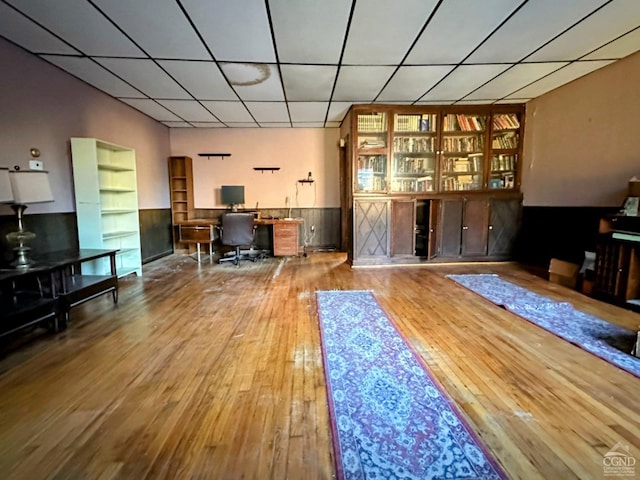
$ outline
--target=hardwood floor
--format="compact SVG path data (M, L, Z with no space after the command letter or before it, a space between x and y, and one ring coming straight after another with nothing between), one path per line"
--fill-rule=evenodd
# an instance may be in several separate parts
M107 295L72 310L69 329L53 337L37 332L19 337L0 351L0 479L242 479L328 479L334 476L327 405L314 291L321 289L370 289L511 478L528 479L603 478L603 456L618 443L629 446L632 455L640 461L640 380L483 299L444 277L447 273L498 273L504 278L634 330L640 325L640 315L586 297L535 276L514 264L477 264L365 269L350 269L341 253L315 253L306 258L276 259L240 265L197 264L189 257L174 255L145 265L143 277L121 278L120 303L115 307Z

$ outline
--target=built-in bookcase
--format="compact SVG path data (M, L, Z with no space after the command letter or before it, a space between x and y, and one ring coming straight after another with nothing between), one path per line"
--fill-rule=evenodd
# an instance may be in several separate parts
M103 249L116 249L116 268L119 277L132 273L142 275L141 262L141 252L135 153L133 149L90 138L71 138L71 145L77 222L80 248ZM110 272L109 258L105 258L83 264L83 273L106 274Z

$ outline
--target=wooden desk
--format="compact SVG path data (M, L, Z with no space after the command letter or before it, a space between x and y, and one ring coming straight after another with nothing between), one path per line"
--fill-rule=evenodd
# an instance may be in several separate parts
M303 223L303 220L299 218L291 219L256 219L256 224L273 225L273 256L297 256L299 253L299 225Z
M273 232L272 236L273 244L273 256L283 256L298 255L300 243L299 238L299 225L303 223L303 219L299 218L285 219L263 218L256 218L254 221L256 225L264 225L273 227ZM211 243L215 240L214 235L214 226L218 225L218 219L196 219L181 222L177 224L180 241L188 243L198 243L198 261L200 261L199 249L199 243L209 243L211 253Z
M213 256L212 244L215 239L214 232L214 226L218 223L214 220L190 220L178 223L178 238L180 243L196 244L197 254L197 262L201 263L201 254L200 243L207 243L209 246L209 256Z

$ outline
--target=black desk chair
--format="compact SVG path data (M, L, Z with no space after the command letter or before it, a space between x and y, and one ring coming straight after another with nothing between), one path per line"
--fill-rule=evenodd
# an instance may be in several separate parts
M255 262L259 255L250 253L241 253L241 247L251 247L254 240L256 227L254 223L254 217L253 213L224 213L221 218L221 224L218 228L222 245L235 247L235 251L219 259L219 263L230 261L237 265L240 260L250 260Z

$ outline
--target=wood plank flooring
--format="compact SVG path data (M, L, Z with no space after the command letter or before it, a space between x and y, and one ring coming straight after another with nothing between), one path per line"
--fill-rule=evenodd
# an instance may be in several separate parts
M592 299L539 278L513 263L350 269L341 253L314 253L305 258L277 259L235 265L197 264L187 256L173 255L145 265L143 277L121 278L120 301L116 307L108 294L72 310L69 329L53 337L38 331L20 337L0 349L0 479L331 479L334 475L327 404L314 291L321 289L370 289L512 479L576 479L603 478L603 456L618 443L629 447L632 455L640 461L640 379L629 374L490 303L444 277L448 273L495 273L544 295L573 303L578 308L634 330L640 325L640 315Z

